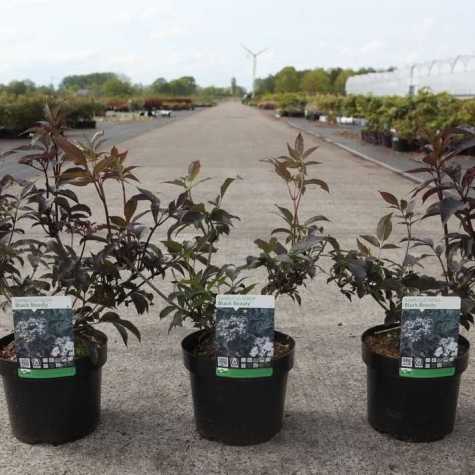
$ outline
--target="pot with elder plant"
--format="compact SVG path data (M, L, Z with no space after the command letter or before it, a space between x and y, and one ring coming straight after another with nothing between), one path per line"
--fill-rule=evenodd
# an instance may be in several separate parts
M285 183L292 198L292 211L279 205L278 212L286 224L273 231L274 235L284 234L286 238L283 243L273 236L269 241L255 240L261 251L259 255L249 257L246 264L237 267L228 263L218 265L220 238L230 233L237 218L222 207L224 195L234 179L226 178L215 200L209 201L210 208L193 200L192 189L199 181L199 162L192 163L187 176L173 182L184 189L184 207L175 215L176 221L169 230L166 246L175 264L174 290L168 296L154 286L156 291L167 303L160 316L171 316L171 329L189 319L197 330L182 341L184 363L190 374L196 428L202 437L231 445L249 445L265 442L278 433L282 426L288 373L293 367L295 343L291 337L278 331L274 331L274 354L271 361L272 376L247 378L224 378L217 376L216 349L216 297L220 294L249 294L256 286L248 283L243 273L262 266L267 272L268 280L260 293L274 296L287 295L300 304L299 287L315 275L319 258L329 238L322 235L322 229L317 227L316 222L327 220L322 216L316 216L301 222L299 213L302 199L307 189L314 185L329 190L322 180L307 177L307 168L315 164L307 158L314 149L304 150L303 138L299 134L294 147L289 147L289 156L268 160ZM197 232L187 240L179 240L181 230L190 226Z
M382 134L382 141L381 143L387 148L392 148L393 142L393 137L391 131L385 130Z
M438 373L421 371L416 378L404 377L401 333L408 333L414 322L401 322L403 297L413 296L437 296L458 297L461 302L459 324L467 329L474 323L475 296L473 269L475 257L473 244L475 237L473 222L474 203L470 196L475 176L475 167L462 172L460 165L452 165L452 159L475 142L473 128L446 129L433 135L421 167L411 171L431 177L415 188L410 200L399 200L392 193L381 192L381 196L391 209L391 213L383 217L378 223L376 235L363 235L357 240L358 250L333 252L334 263L331 278L348 298L370 296L383 308L386 315L385 324L370 328L362 336L363 359L367 366L368 420L375 429L405 441L427 442L441 439L453 431L461 377L469 362L469 342L462 335L458 335L458 351L438 345L430 349L432 361L444 355L451 366L450 370ZM439 220L441 232L438 241L418 235L417 224L430 217ZM406 235L397 245L388 241L391 235L393 214L405 230ZM425 318L421 318L417 339L430 341L432 331ZM383 252L394 252L399 248L403 249L402 263L395 261L392 256L382 257ZM431 204L419 214L416 213L416 199L422 194L422 204L431 199ZM428 274L424 269L436 265L441 270L433 275ZM443 325L451 324L446 317ZM374 255L370 248L377 248ZM445 343L453 345L448 338Z
M75 374L66 377L50 376L46 379L26 379L20 377L16 353L16 336L20 345L20 335L9 334L0 340L0 373L3 379L12 430L18 440L32 444L39 443L60 444L83 437L95 429L100 419L101 370L107 358L107 337L94 327L98 324L108 322L115 326L126 345L129 331L140 339L139 330L129 321L121 318L117 312L118 305L133 305L139 314L146 311L153 295L144 292L142 275L154 276L163 273L163 263L158 256L152 257L148 241L141 241L138 221L132 219L138 200L147 200L154 205L146 191L127 199L126 192L128 182L136 179L132 172L133 168L125 165L126 153L120 153L114 148L109 152L98 152L99 135L87 146L73 143L65 138L64 117L59 109L53 110L46 107L46 120L31 130L33 137L31 145L8 153L21 153L20 162L41 175L31 183L4 176L0 182L0 284L6 308L14 297L32 296L36 297L57 296L68 297L72 300ZM124 202L123 216L112 215L105 183L116 181L120 186ZM74 190L75 185L85 187L95 193L100 204L99 213L93 213ZM46 319L42 327L27 335L30 348L35 338L41 339L49 324ZM26 236L29 226L41 233L32 239Z

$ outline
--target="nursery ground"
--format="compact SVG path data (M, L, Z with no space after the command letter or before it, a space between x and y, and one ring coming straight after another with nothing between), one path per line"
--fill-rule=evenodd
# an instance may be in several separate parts
M409 444L396 441L371 429L366 422L366 373L361 358L360 335L368 326L381 323L383 315L371 301L349 303L332 287L327 286L323 275L314 281L304 293L302 307L297 307L284 298L279 301L276 316L277 327L296 339L296 364L289 377L284 429L268 443L252 447L229 447L201 439L194 429L189 380L181 358L180 341L191 329L180 328L167 335L168 323L158 321L159 304L148 316L141 318L130 315L142 330L143 341L124 348L114 330L107 329L110 339L109 360L104 369L102 402L103 412L102 421L97 431L85 439L59 447L29 446L18 442L10 435L4 398L0 398L0 473L9 474L202 474L425 473L475 474L475 362L473 357L463 379L455 431L443 441L427 444ZM181 175L191 160L202 160L203 175L213 177L195 193L214 197L223 177L240 175L243 179L231 187L226 202L229 210L243 219L224 246L223 261L238 262L251 252L255 237L266 237L275 224L274 202L285 203L287 198L281 182L260 159L285 153L285 143L294 139L297 132L282 121L275 121L256 110L236 103L225 103L122 143L120 147L130 149L130 163L141 165L139 174L144 186L161 193L164 200L175 190L162 182ZM378 218L386 211L376 191L384 190L400 195L407 194L414 184L394 173L360 159L323 142L314 157L323 163L314 169L315 175L330 182L331 194L320 191L309 193L303 212L327 215L332 221L326 228L346 245L353 245L357 235L374 231ZM2 334L11 327L10 318L6 315L1 321ZM426 219L424 232L434 232L437 223ZM319 143L315 137L305 136L307 146Z

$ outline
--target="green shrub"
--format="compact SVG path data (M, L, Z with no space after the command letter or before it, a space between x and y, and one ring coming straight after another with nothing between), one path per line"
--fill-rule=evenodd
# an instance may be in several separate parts
M86 120L93 120L95 116L100 116L105 114L105 105L93 99L89 98L68 97L63 103L62 106L66 119L68 123L74 123Z
M432 137L441 130L460 125L468 117L463 117L462 110L462 102L447 93L433 94L426 90L422 90L413 98L413 106L407 115L408 120L412 120L417 134L422 136L427 140L432 141Z
M0 104L0 126L20 132L24 131L43 119L44 113L44 107L48 97L36 95L24 95L22 96L2 96Z
M64 113L66 121L71 124L77 123L79 121L92 120L95 115L99 115L104 112L104 107L101 103L90 98L71 97L61 98L63 97L46 96L39 94L32 94L19 96L5 95L0 95L0 126L21 133L33 126L44 118L44 108L47 103L52 106L60 105Z
M475 99L471 99L469 100L464 100L463 99L460 114L461 112L461 119L466 119L466 123L473 125L475 125Z
M257 107L261 109L268 110L276 110L278 105L276 101L272 101L268 100L270 101L261 101L257 103Z

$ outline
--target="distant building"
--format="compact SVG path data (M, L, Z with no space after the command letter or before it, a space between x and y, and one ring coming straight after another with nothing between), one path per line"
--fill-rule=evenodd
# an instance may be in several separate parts
M91 93L89 89L80 89L74 94L77 96L82 97L86 97L91 95Z
M429 88L433 93L446 92L458 97L475 97L475 55L461 55L447 60L437 60L399 68L391 72L375 73L353 76L346 81L346 94L358 94L379 96L392 95L404 96L410 94L415 94L419 89Z

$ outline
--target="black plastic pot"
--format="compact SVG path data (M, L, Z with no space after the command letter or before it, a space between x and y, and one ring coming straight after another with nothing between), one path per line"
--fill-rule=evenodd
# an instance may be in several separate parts
M361 136L362 140L366 142L374 145L378 145L379 143L379 134L376 132L368 130L362 130L361 132Z
M182 341L182 347L185 367L189 370L190 375L196 427L202 437L231 445L251 445L268 441L280 431L282 427L288 371L293 367L295 343L293 339L283 333L275 332L275 340L289 345L290 351L284 356L273 360L273 373L271 377L244 379L224 378L216 376L216 360L193 356L194 349L206 331L200 331L191 334Z
M98 360L96 364L92 363L89 358L81 358L76 361L76 376L50 379L22 379L17 374L17 361L0 360L0 373L2 377L8 408L11 427L14 435L19 440L30 444L45 443L57 445L78 439L85 436L94 431L98 424L100 416L101 382L101 370L107 358L107 339L104 334L104 344L98 347ZM14 339L13 333L0 339L0 347L7 345Z
M72 120L67 123L68 127L75 129L95 129L96 127L96 121L94 120L84 119L81 119L77 120Z
M307 113L305 116L306 119L310 121L315 121L319 120L321 114L318 112L311 111L307 111Z
M383 145L384 141L384 135L386 135L382 132L378 132L376 133L375 134L375 144L378 145Z
M26 138L26 136L22 136L23 130L0 127L0 139L7 139L7 140L11 139Z
M388 434L400 440L415 442L428 442L441 439L452 432L454 426L461 374L466 369L469 359L469 342L463 337L459 336L459 356L456 361L456 372L454 376L441 378L416 379L400 377L399 372L400 363L398 358L392 358L378 354L371 350L366 343L366 338L373 333L391 327L384 325L380 325L369 329L362 335L362 349L363 359L367 366L367 397L368 419L371 426L378 431Z
M389 132L384 132L382 135L382 143L385 147L390 148L392 148L393 140L392 134Z
M417 142L414 140L410 140L399 138L401 137L394 136L392 140L392 147L394 151L403 152L405 153L410 152L416 151L418 149Z

